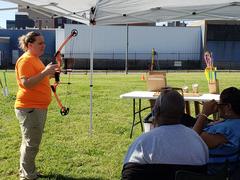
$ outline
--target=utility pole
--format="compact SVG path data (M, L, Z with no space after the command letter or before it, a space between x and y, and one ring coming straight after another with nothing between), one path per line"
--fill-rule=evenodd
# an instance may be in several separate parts
M125 63L125 73L128 74L128 45L129 45L128 41L128 37L129 29L128 31L129 28L127 23L126 28L126 50Z

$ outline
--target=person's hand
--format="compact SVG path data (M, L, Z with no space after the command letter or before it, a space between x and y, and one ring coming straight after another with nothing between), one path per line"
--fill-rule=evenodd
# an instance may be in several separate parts
M204 102L203 104L202 113L206 115L207 116L211 115L212 114L217 112L218 110L217 106L217 102L214 100L210 100L212 101Z
M58 65L56 64L49 63L45 68L42 73L46 76L50 76L50 77L54 76L55 73L58 69L59 71Z

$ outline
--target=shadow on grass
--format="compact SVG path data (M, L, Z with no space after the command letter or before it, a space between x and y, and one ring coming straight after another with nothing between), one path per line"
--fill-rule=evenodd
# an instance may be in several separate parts
M66 176L59 174L52 174L48 175L42 175L37 179L40 180L103 180L103 178L94 178L90 177L92 178L85 177L75 178L67 176Z

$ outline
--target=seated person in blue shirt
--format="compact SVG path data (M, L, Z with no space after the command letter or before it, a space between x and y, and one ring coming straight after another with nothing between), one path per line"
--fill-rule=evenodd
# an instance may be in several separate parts
M236 170L236 168L240 167L239 159L240 157L240 90L234 87L229 87L222 91L220 95L220 102L218 103L214 100L204 103L203 106L202 113L200 113L195 124L193 128L202 138L209 147L209 164L208 168L210 173L215 173L223 167L227 161L230 167L230 171L231 179L237 175L236 179L240 180L240 169ZM208 116L219 111L220 117L223 120L210 124L206 125L207 120Z
M206 145L199 135L192 129L180 124L180 120L184 113L184 99L176 90L168 89L164 90L158 98L155 105L156 105L155 128L148 132L143 134L136 139L129 148L127 153L125 157L124 164L131 162L142 164L169 164L192 165L203 165L207 163L208 159L208 149Z

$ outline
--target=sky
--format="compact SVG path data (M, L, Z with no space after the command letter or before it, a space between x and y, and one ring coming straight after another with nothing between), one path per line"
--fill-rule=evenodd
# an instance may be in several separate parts
M17 7L17 5L12 3L10 3L3 1L0 0L0 27L2 28L6 28L6 20L15 20L15 12L17 12L17 8L16 10L3 10L1 9L13 7Z

